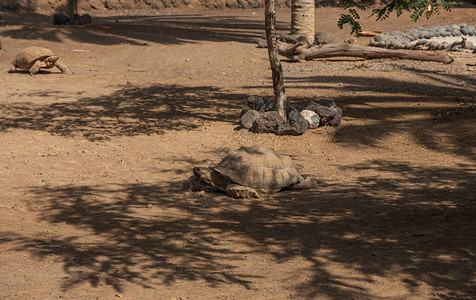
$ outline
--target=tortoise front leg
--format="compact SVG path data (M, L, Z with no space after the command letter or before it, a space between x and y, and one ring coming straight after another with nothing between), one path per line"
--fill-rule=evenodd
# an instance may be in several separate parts
M259 195L254 189L240 185L236 184L231 184L226 186L225 191L228 195L234 198L259 198Z
M69 71L65 64L64 64L59 60L58 59L55 63L55 67L57 67L61 72L62 73L68 73Z
M37 60L32 66L29 70L30 75L35 75L40 70L42 63L41 61Z

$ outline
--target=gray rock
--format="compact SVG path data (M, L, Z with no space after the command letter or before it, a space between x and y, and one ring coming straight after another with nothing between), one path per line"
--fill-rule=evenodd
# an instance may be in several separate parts
M328 125L332 126L336 126L340 125L341 120L342 116L342 112L340 108L336 105L334 101L330 100L325 100L318 103L312 101L307 105L306 110L311 110L318 114L320 118L320 126Z
M461 34L460 30L456 29L454 29L451 31L451 35L456 36L461 36Z
M56 25L68 25L70 21L70 18L62 14L55 14L53 17L53 24Z
M245 128L250 129L255 121L260 117L261 113L258 111L251 109L241 116L240 121L240 125L244 127Z
M284 33L286 34L282 34L279 38L279 40L288 43L295 44L301 42L306 42L310 44L312 44L313 43L309 40L307 35L306 34L294 33Z
M310 110L305 110L301 111L301 114L307 122L310 129L314 129L318 127L320 123L320 119L319 115L315 112Z
M474 46L473 42L469 41L466 41L465 45L465 49L474 49L475 46Z
M393 40L390 44L391 48L398 49L402 49L404 48L404 44L399 41L394 40L394 42Z
M240 114L240 119L247 111L251 110L255 110L261 112L261 113L265 111L267 106L267 102L263 98L256 96L250 96L247 101L247 103L242 110Z
M455 30L453 29L460 30L460 26L455 24L451 24L453 25L450 25L450 31Z
M476 35L476 27L474 26L469 26L467 27L468 31L468 34L472 36Z
M431 37L429 33L429 32L430 31L424 30L422 32L424 38L426 39L430 39Z
M437 47L439 43L436 41L430 41L429 46L429 48L433 50L437 48L435 47Z
M422 45L424 46L425 45L429 44L429 41L427 40L421 40L417 41L415 45L417 46Z
M384 40L385 39L383 35L379 34L377 36L376 34L373 38L373 40L377 41L375 42L380 42Z
M314 43L317 45L322 45L327 44L334 43L334 39L330 34L322 32L316 32L315 35Z
M283 124L284 124L284 120L279 114L277 111L269 111L262 113L259 118L255 120L251 128L250 127L250 131L258 133L272 133L276 132L279 126Z
M462 27L461 29L461 33L464 35L468 35L469 33L469 31L467 27Z

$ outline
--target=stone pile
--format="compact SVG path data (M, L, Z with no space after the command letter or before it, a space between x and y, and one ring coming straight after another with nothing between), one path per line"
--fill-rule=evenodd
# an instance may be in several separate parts
M462 41L461 37L465 37L466 41L464 47L460 45L455 46L450 50L462 50L463 48L473 50L476 48L476 27L471 25L464 24L454 25L438 26L427 28L421 27L413 28L404 32L398 31L391 31L391 32L374 36L368 45L379 47L394 49L405 49L428 50L441 50L446 49L456 42Z
M308 129L313 129L322 126L339 126L342 118L342 110L331 100L323 100L318 102L310 101L305 109L300 112L287 102L286 107L287 120L286 123L276 110L270 109L266 100L260 97L254 96L250 96L240 115L240 125L245 128L257 133L274 133L280 135L301 135Z

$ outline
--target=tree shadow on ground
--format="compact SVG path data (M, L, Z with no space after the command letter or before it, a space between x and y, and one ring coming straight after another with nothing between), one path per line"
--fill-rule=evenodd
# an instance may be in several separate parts
M65 223L81 229L84 235L66 235L61 238L23 239L19 236L14 251L29 251L39 257L55 256L62 260L65 276L62 289L67 290L79 284L88 283L95 287L104 282L121 292L126 282L149 288L173 284L175 280L205 281L211 286L226 285L238 285L252 290L254 282L264 278L257 271L240 269L240 262L253 255L264 255L273 257L270 263L275 265L295 259L303 259L311 266L298 272L310 272L312 278L304 282L293 281L287 287L301 297L329 296L334 299L376 299L369 286L378 283L378 277L390 278L404 288L403 297L417 293L419 288L435 290L444 299L469 299L474 292L474 256L476 252L474 232L476 207L475 196L476 168L464 164L457 168L427 167L398 162L374 160L343 167L343 171L349 169L362 173L361 177L345 183L321 182L319 189L308 191L286 191L254 201L231 199L219 193L203 194L180 194L177 182L150 185L138 184L99 186L38 187L32 190L36 197L29 204L30 209L38 212L40 220L58 224ZM345 267L347 275L335 274L333 269L337 263ZM45 244L58 246L58 248L37 247ZM232 241L233 247L227 246L226 241Z
M143 88L130 85L126 85L121 89L109 95L96 98L83 98L73 102L58 102L46 105L41 105L29 103L16 103L0 104L0 130L6 130L10 128L41 130L57 135L68 136L80 135L92 141L108 139L114 136L128 136L158 134L162 134L167 131L184 130L190 130L198 127L209 121L236 122L239 114L239 110L244 104L248 96L234 93L228 93L217 88L204 86L200 87L188 87L173 85L155 85ZM38 96L49 97L55 92L45 92Z
M126 44L144 46L144 42L150 42L168 45L194 43L202 41L256 43L264 31L264 23L250 19L245 16L214 16L192 15L162 15L139 16L95 17L93 24L78 26L57 26L44 24L38 25L38 21L23 25L22 27L3 31L2 36L9 37L16 39L43 40L55 42L61 42L65 39L87 44L113 45Z
M288 89L313 89L317 90L328 89L334 90L337 95L329 99L336 101L337 105L343 108L344 121L334 134L336 140L351 146L361 145L376 146L384 138L396 133L404 133L428 149L465 156L475 161L476 141L473 137L476 129L476 104L474 80L473 75L439 74L418 68L408 68L402 67L402 72L413 72L426 78L426 82L406 80L397 80L383 77L351 76L344 75L336 76L287 77ZM298 98L295 102L303 108L307 104ZM360 120L359 124L353 124L345 121ZM357 95L353 96L342 95L350 93ZM321 100L325 97L312 100Z

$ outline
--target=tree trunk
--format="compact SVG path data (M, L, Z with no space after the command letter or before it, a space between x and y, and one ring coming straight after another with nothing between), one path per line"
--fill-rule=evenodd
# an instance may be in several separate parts
M77 0L69 0L69 14L70 20L69 18L70 25L73 25L74 23L74 17L78 10L77 9Z
M328 44L321 47L316 46L310 47L306 44L289 44L281 43L279 46L279 53L284 56L293 61L310 60L318 58L341 57L358 57L366 59L376 59L383 58L404 59L426 61L433 61L445 63L449 63L453 61L449 56L447 52L433 52L417 51L413 50L387 49L343 43L341 44Z
M272 72L273 85L274 95L274 106L277 110L280 115L286 120L285 105L287 99L285 91L282 66L279 57L278 47L276 33L276 19L275 0L265 0L265 25L267 45L270 64Z
M291 15L291 33L306 34L309 40L313 42L315 33L315 25L314 12L315 4L314 0L292 0Z

